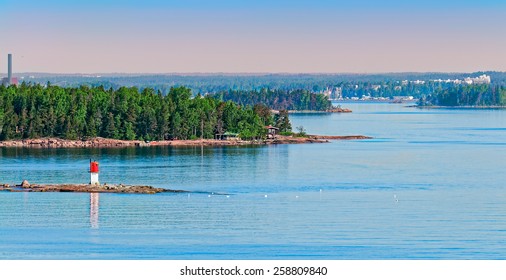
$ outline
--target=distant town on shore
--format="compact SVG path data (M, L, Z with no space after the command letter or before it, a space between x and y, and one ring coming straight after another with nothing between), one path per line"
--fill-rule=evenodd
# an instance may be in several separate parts
M167 95L172 87L185 87L191 90L193 96L215 94L226 95L231 92L237 93L292 92L298 93L305 92L316 94L321 94L327 99L333 101L372 101L415 100L445 90L467 86L486 85L495 86L506 86L506 72L485 71L470 73L449 73L439 72L417 73L374 73L368 74L338 73L334 74L318 73L313 74L309 73L292 74L284 73L180 73L158 74L62 74L38 73L15 73L15 58L14 54L7 54L7 68L0 64L0 69L7 69L7 74L1 79L1 83L5 86L24 83L45 85L49 84L64 87L78 87L84 85L90 87L100 87L116 90L122 87L136 87L141 91L145 88L151 88L157 93ZM289 108L290 104L284 104L284 108L274 108L293 110L308 110L308 108Z

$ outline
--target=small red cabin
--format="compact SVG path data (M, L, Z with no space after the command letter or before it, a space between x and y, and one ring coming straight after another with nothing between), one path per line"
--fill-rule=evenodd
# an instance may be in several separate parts
M98 173L99 171L99 169L98 162L94 161L91 161L90 164L90 172L93 173Z

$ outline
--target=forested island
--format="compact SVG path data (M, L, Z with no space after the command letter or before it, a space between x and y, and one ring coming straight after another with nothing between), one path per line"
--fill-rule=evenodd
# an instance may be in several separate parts
M31 139L55 137L65 139L78 139L100 137L115 139L152 141L153 140L182 139L213 139L216 134L232 133L237 134L243 139L264 138L267 132L265 126L277 124L281 131L292 131L286 111L273 117L269 108L263 105L251 106L240 106L230 101L221 101L215 98L198 96L193 98L190 89L183 87L171 88L166 96L149 88L140 91L135 87L122 87L116 90L102 87L91 87L83 86L72 88L66 88L50 85L28 84L24 83L18 86L0 87L0 140L19 139Z
M440 106L449 107L506 107L506 86L476 85L462 85L450 88L438 89L433 93L426 96L422 96L418 102L418 106L425 107L436 107Z
M275 110L304 111L328 111L332 109L332 105L330 100L325 95L313 93L307 90L277 90L263 89L259 91L243 91L235 90L223 91L211 96L223 101L231 101L244 106L253 106L256 104L263 104Z

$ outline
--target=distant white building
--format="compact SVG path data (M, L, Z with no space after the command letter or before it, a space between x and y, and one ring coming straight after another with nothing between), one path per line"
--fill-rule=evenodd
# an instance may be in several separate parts
M490 84L491 80L490 76L483 74L485 75L481 75L478 77L473 77L475 78L468 77L463 80L456 79L454 80L448 79L446 80L438 79L432 80L435 82L443 83L464 84L472 85L473 84Z
M393 102L396 103L400 103L413 101L414 99L414 97L412 96L394 96L393 98Z
M335 87L332 95L332 98L336 100L341 100L342 98L342 88L340 87L336 87L336 89Z
M323 95L327 97L327 99L331 99L332 91L331 89L327 88L323 91Z
M468 84L489 84L491 83L491 79L490 76L483 74L478 77L472 78L468 77L464 79L464 82Z

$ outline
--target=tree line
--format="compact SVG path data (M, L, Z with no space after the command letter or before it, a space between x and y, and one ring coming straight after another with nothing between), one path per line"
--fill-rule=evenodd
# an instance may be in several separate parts
M431 94L422 97L419 101L419 106L506 106L506 86L477 85L463 85L444 89L440 89Z
M256 104L263 104L275 110L292 110L301 111L305 110L318 111L325 111L331 109L332 105L326 96L322 94L316 94L306 90L277 90L263 89L259 91L246 91L232 90L224 91L211 95L222 101L232 101L244 106L252 106Z
M0 140L51 137L57 137L67 139L81 139L91 137L99 137L130 140L194 139L200 138L211 139L217 134L228 132L237 133L244 139L249 139L265 137L266 133L265 126L275 124L280 117L272 116L270 109L264 105L250 106L241 106L230 101L222 101L212 97L192 96L191 90L184 87L174 87L165 95L150 88L146 88L141 91L135 87L121 87L117 89L106 89L102 86L94 87L85 86L66 88L48 84L46 85L22 83L18 86L0 86Z
M25 81L44 84L48 82L67 87L77 87L81 85L112 87L116 90L122 86L130 87L134 86L140 89L147 87L159 90L165 95L169 92L171 87L185 86L191 89L194 94L216 93L229 90L254 91L260 91L263 87L275 90L289 90L302 89L317 93L322 92L327 89L342 88L343 97L359 97L363 95L375 97L386 97L406 95L411 95L418 99L422 94L430 94L430 87L438 87L438 84L430 84L433 79L463 79L467 77L474 77L484 74L491 76L493 85L506 85L506 72L476 72L474 73L394 73L372 74L261 74L241 75L219 74L200 74L134 75L117 75L113 74L97 76L83 75L66 75L26 73ZM415 84L405 86L399 82L404 80L414 81L419 80L427 81L427 84ZM452 87L453 83L448 84L442 83L443 87L447 86ZM376 87L381 84L381 88Z

